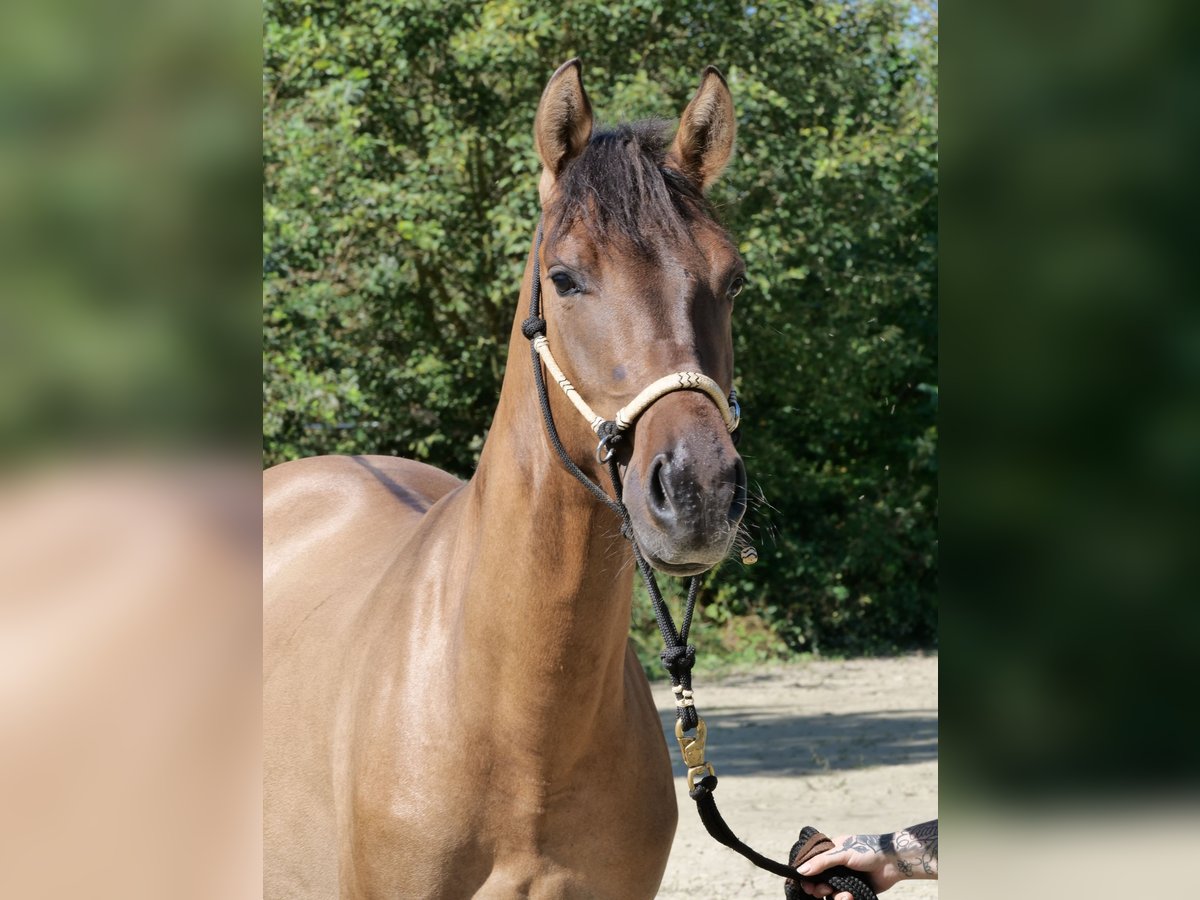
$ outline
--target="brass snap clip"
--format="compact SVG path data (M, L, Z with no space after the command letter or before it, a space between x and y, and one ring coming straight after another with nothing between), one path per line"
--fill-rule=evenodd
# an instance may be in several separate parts
M694 789L696 777L703 775L715 775L715 771L712 765L705 760L705 749L707 733L706 725L703 718L697 717L697 724L695 735L689 737L683 733L682 720L676 720L675 734L680 746L682 756L685 764L688 768L687 779L689 790Z

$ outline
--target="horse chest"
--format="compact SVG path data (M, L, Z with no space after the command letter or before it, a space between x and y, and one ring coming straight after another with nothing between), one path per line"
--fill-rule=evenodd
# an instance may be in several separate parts
M675 828L676 810L669 763L655 718L652 733L618 734L605 743L589 742L582 756L487 739L487 731L431 729L416 740L394 742L355 773L353 839L348 862L363 896L652 897L660 881Z

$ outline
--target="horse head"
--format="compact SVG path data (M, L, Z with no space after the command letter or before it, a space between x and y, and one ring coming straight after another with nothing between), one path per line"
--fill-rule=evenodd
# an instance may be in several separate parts
M565 376L599 410L614 411L625 406L647 386L670 373L701 373L730 394L733 376L731 321L735 298L744 283L745 267L734 243L717 222L704 195L732 156L736 125L730 89L716 67L705 69L698 91L686 107L672 139L665 122L649 121L596 130L578 59L559 67L544 90L535 120L535 142L543 168L539 186L544 236L539 248L540 282L547 336ZM624 472L624 499L639 548L653 566L672 575L692 575L712 567L728 554L746 507L746 474L719 403L703 391L673 389L648 405L614 449Z

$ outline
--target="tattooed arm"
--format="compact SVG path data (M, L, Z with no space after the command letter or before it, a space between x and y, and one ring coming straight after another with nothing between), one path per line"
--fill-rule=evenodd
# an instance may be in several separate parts
M866 874L868 882L877 893L887 890L899 881L912 878L937 879L938 869L938 819L892 833L846 835L833 838L835 848L815 857L799 868L803 875L814 875L832 866L843 865ZM833 897L833 900L853 900L852 895L846 892L834 894L832 889L824 885L816 886L802 885L805 892L818 897Z

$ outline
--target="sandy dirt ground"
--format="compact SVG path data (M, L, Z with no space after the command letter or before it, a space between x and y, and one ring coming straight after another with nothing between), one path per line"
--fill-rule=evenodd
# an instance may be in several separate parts
M830 834L889 831L937 817L938 772L937 656L907 656L893 659L807 662L769 667L716 679L699 676L695 679L696 703L708 726L708 760L714 764L720 781L715 797L727 823L741 839L768 856L784 860L800 829L808 823ZM676 780L680 821L658 900L784 898L782 882L714 841L705 832L680 776ZM674 703L668 682L652 684L678 774L683 770L674 736ZM883 895L888 900L937 900L937 881L912 881L899 884Z

